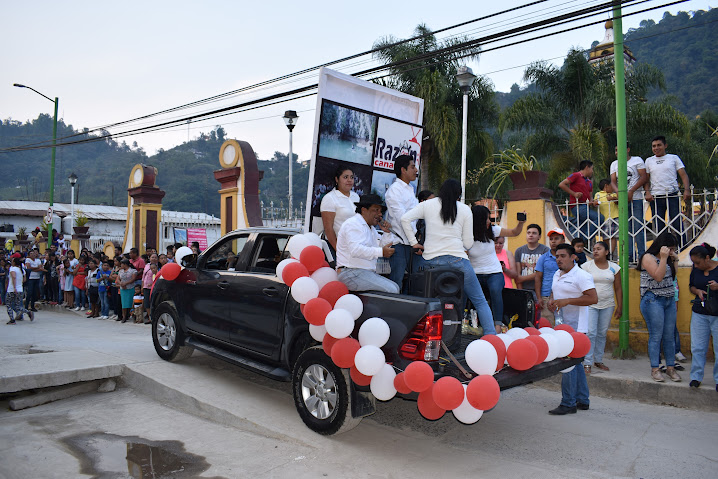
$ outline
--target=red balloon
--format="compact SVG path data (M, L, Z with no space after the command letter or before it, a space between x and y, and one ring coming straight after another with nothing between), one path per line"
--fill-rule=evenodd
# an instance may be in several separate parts
M495 378L489 375L481 375L471 380L467 386L466 395L467 401L475 408L484 411L491 409L497 404L500 397L500 388Z
M338 340L327 333L324 337L322 343L322 347L327 356L331 357L331 350Z
M318 297L309 300L304 306L303 314L306 320L311 324L318 326L324 325L326 316L333 309L329 302L324 299Z
M300 262L306 267L308 271L313 272L320 268L323 264L325 260L324 251L323 253L322 249L315 245L309 245L302 250L300 254Z
M329 263L325 260L322 264L321 268L322 267L330 267Z
M408 388L415 392L421 392L425 391L431 387L434 381L434 372L430 365L422 361L415 361L408 365L404 372L404 380Z
M301 303L300 304L300 311L303 315L304 313L305 304Z
M591 345L590 341L586 334L577 332L570 333L574 340L574 348L568 357L574 358L578 358L583 357L590 351Z
M299 262L294 262L286 265L282 272L282 279L284 283L291 287L295 280L301 277L309 276L309 272L303 264Z
M552 327L552 326L548 319L541 317L539 320L538 324L538 328L547 327Z
M524 339L530 340L536 347L538 352L536 364L540 364L545 360L548 355L549 351L548 345L544 339L540 336L530 336Z
M318 297L327 300L333 308L337 300L341 297L349 293L347 286L340 281L331 281L324 286L319 292ZM287 267L292 266L288 264L284 271L286 272Z
M531 326L524 328L527 333L531 336L540 335L541 333L535 328Z
M554 327L556 328L553 329L558 330L563 330L568 332L571 333L575 332L574 328L569 325L564 323L565 324L560 324Z
M331 349L331 358L336 365L341 368L349 368L354 365L354 358L360 347L359 341L348 337L338 340Z
M413 391L406 385L405 378L405 372L399 372L395 377L394 382L394 386L398 393L404 394L408 394Z
M507 350L507 356L509 365L514 369L520 371L524 371L529 369L535 365L538 357L538 351L535 345L530 341L525 338L512 341Z
M506 356L506 347L504 342L499 338L494 335L484 335L480 339L490 342L494 347L497 353L498 359L496 370L498 371L503 367Z
M417 401L419 413L429 420L437 420L443 416L446 410L437 405L434 401L432 391L434 386L432 385L426 390L420 393Z
M362 386L369 386L371 381L371 376L367 376L358 371L353 364L350 369L350 374L351 378L357 385Z
M176 279L179 275L182 270L181 266L176 263L166 263L162 268L162 277L167 280L172 281Z
M448 376L438 379L432 388L432 397L437 406L446 410L453 410L460 406L464 399L464 389L460 381L453 377Z

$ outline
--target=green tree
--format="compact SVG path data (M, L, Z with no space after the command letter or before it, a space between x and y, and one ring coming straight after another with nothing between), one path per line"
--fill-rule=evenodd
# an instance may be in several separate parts
M424 137L421 154L421 188L437 188L448 177L460 176L461 156L462 112L463 100L455 75L459 67L468 59L478 59L481 49L477 46L459 53L447 53L401 66L391 68L391 76L378 80L380 84L424 99ZM494 97L493 86L487 78L479 77L474 83L469 95L468 124L467 168L476 168L493 154L493 142L486 129L498 122L498 107ZM413 35L419 39L396 45L397 39L391 36L383 38L374 44L374 48L383 48L374 55L385 64L409 59L464 42L466 38L452 38L439 42L426 25L422 24L416 27ZM467 190L467 198L476 193Z

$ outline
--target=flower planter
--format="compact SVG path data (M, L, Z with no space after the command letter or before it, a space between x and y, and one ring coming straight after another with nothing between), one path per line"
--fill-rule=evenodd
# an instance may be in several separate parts
M87 235L88 231L89 231L89 227L85 226L81 227L76 227L78 226L72 228L76 235Z
M27 234L17 234L16 237L19 241L23 241L27 240L28 236Z
M550 199L554 191L544 187L548 176L547 172L531 170L524 173L518 172L510 174L509 177L515 188L507 193L511 201L539 199Z

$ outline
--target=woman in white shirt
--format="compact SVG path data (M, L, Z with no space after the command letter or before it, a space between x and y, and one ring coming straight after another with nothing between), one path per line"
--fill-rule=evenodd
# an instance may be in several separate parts
M519 221L517 226L512 229L502 228L491 224L490 211L486 206L476 205L471 208L473 216L473 228L474 244L468 251L469 260L481 286L488 289L491 301L491 308L495 326L501 327L503 323L503 303L502 294L505 283L502 266L496 253L494 239L498 237L511 237L518 236L523 230L524 221Z
M609 371L608 367L602 362L606 341L606 336L612 317L619 319L622 315L622 290L620 273L620 266L613 262L608 261L609 248L607 243L603 241L597 241L593 248L593 260L582 264L581 268L592 275L597 293L598 299L597 303L589 306L588 327L588 334L591 344L591 348L584 358L584 367L586 374L590 374L592 364L601 370Z
M460 183L454 179L444 181L437 197L420 203L402 216L401 220L404 231L412 247L422 249L415 236L411 223L419 219L424 219L426 224L426 236L423 247L423 256L427 263L427 268L443 266L452 267L464 273L464 292L474 305L485 334L496 334L491 311L466 253L474 244L472 212L468 206L458 201L462 191Z
M356 213L356 207L355 202L359 202L359 195L352 190L354 183L354 175L352 169L346 165L340 165L337 169L334 176L335 182L335 188L325 195L322 200L320 208L325 237L334 250L336 250L338 232L342 224Z
M6 324L16 324L16 317L21 318L23 313L28 315L31 321L34 320L34 312L23 307L23 274L21 266L22 262L20 258L13 258L11 266L8 273L8 284L6 296L7 312L10 319Z

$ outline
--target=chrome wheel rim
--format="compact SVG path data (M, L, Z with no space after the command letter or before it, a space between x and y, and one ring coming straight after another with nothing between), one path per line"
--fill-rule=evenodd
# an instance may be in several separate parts
M156 334L158 343L163 350L168 351L172 350L175 344L176 338L176 327L173 317L168 313L162 313L157 321Z
M314 417L321 420L329 418L333 413L336 407L337 401L337 388L333 377L327 369L318 364L313 364L306 369L303 375L301 384L303 401L306 408Z

